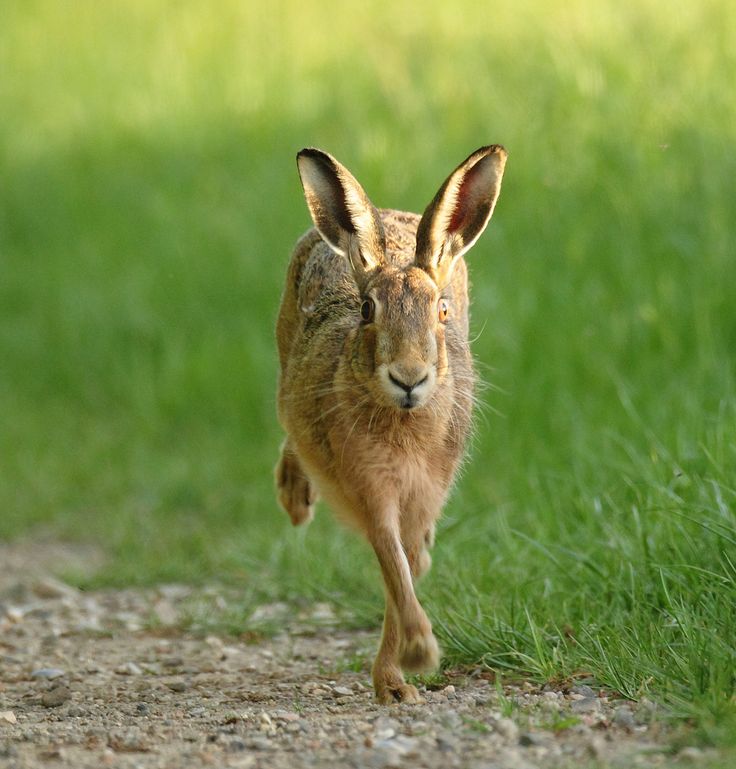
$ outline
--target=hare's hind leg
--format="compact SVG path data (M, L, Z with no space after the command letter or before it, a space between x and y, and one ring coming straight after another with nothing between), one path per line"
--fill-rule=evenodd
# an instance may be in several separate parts
M418 703L423 702L415 686L405 683L398 661L400 640L400 631L396 609L389 593L386 589L386 602L381 643L372 670L372 676L376 698L381 704L408 703Z
M315 487L304 471L297 455L287 438L282 445L280 458L275 469L275 476L279 503L289 515L294 526L310 522L314 514L314 505L318 497Z

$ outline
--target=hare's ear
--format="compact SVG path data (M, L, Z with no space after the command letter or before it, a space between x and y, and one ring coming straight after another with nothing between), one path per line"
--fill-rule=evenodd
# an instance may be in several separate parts
M449 176L425 211L418 226L416 241L416 264L428 272L441 287L449 282L456 260L471 247L482 233L491 217L500 189L507 153L501 145L492 145L478 149L472 154Z
M363 277L385 261L385 236L383 226L378 213L361 186L348 170L329 154L315 148L305 148L298 153L297 162L307 204L315 226L325 240L335 252L348 258L358 279Z

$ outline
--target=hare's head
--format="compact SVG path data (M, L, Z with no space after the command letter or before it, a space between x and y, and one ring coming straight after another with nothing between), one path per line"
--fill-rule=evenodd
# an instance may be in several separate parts
M311 216L324 241L349 263L358 290L354 310L355 321L350 362L354 378L368 388L378 403L406 411L423 407L447 375L450 365L446 342L447 334L464 334L467 310L464 273L459 280L453 280L460 257L474 244L490 220L499 192L507 153L499 144L478 149L449 176L419 221L414 252L406 255L388 247L381 216L351 173L331 156L317 149L303 149L297 156L300 175Z

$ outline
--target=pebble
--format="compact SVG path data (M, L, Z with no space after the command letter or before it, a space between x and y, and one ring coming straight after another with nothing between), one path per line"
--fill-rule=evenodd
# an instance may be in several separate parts
M518 744L523 747L529 747L540 746L543 744L543 740L536 733L527 731L520 734L518 741Z
M633 712L628 706L620 706L615 709L612 720L614 724L620 727L628 729L632 729L636 726Z
M270 740L265 737L253 737L243 743L244 749L248 749L262 751L270 750L272 746Z
M391 739L394 735L398 733L401 728L401 724L396 719L386 716L380 716L375 719L373 726L374 732L374 737L377 741Z
M605 756L606 750L606 744L604 739L601 735L597 734L589 738L586 744L586 749L590 756L599 760Z
M519 728L513 720L509 718L501 718L493 723L493 726L496 732L502 736L507 742L516 742L519 738Z
M571 711L574 713L590 713L597 712L600 708L600 704L597 698L583 698L585 699L573 700L571 703Z
M48 691L43 693L41 700L42 705L49 708L60 706L70 700L72 695L70 690L67 686L59 685Z
M298 713L288 711L280 710L275 710L271 715L274 720L288 722L295 722L300 720L300 717Z
M133 676L138 676L143 674L143 671L140 666L134 662L130 661L118 666L115 670L115 672L120 675Z
M5 608L5 614L8 619L13 623L19 623L23 621L24 615L24 611L21 607L10 606Z
M678 754L678 758L687 762L693 763L702 761L704 757L704 751L699 748L694 746L686 747L680 750Z
M571 689L571 694L574 696L583 698L587 699L597 697L596 693L590 686L586 685L576 685Z
M71 597L76 598L79 593L77 589L58 580L52 577L45 577L37 581L33 584L32 589L36 596L45 599L57 599L67 597Z
M185 681L181 680L176 680L166 683L167 687L172 691L179 693L186 691L188 687Z
M336 697L340 698L345 697L352 696L354 692L351 689L344 686L333 686L332 690Z
M0 711L0 723L7 723L13 725L17 723L17 719L13 711Z
M51 680L61 677L65 675L65 671L57 668L42 668L33 671L30 675L34 678L39 678Z

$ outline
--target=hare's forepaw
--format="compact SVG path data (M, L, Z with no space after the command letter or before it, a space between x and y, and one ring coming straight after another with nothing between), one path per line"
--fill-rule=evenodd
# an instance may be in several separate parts
M406 683L400 671L394 666L390 665L382 669L378 662L373 671L373 680L376 699L380 704L389 705L402 703L411 704L417 704L424 702L415 686Z
M440 652L438 644L430 628L406 635L400 646L400 662L402 669L411 672L431 672L438 668L440 660Z
M303 471L296 456L290 452L283 452L277 465L275 474L279 503L288 514L294 526L308 523L314 517L314 505L318 496L313 485Z
M405 683L395 686L386 686L376 690L376 698L379 703L384 705L401 704L420 704L424 702L415 686Z

